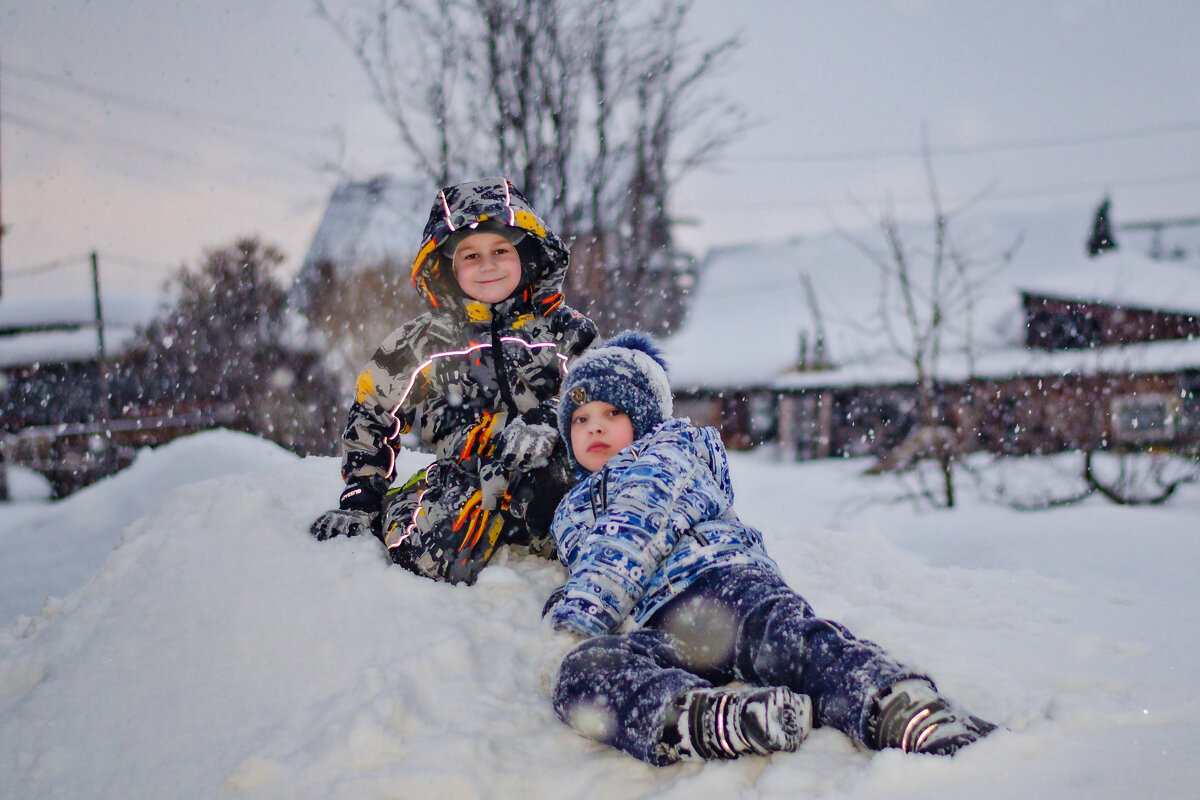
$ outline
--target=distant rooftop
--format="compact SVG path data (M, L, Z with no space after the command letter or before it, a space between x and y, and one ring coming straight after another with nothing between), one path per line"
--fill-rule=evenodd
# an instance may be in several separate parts
M95 302L90 294L54 297L46 296L18 299L0 298L0 368L14 368L40 363L69 363L92 360L97 357L99 342L95 321ZM138 327L148 324L153 318L164 300L162 295L151 293L103 293L101 297L106 355L117 354L131 340Z
M880 280L878 268L842 233L835 233L714 250L701 266L698 286L681 330L663 343L675 388L734 387L767 383L796 368L802 338L813 348L818 328L823 329L826 354L841 370L885 369L896 360L879 328ZM1022 242L1011 263L981 286L975 301L972 338L977 354L1020 348L1024 339L1021 291L1142 308L1200 313L1200 264L1156 260L1128 244L1090 259L1084 249L1094 210L1083 208L1036 214L975 214L960 218L956 229L962 251L980 258L999 253L1019 238ZM863 229L847 235L878 248L883 245L878 230ZM965 330L949 331L947 353L963 344ZM914 242L928 236L928 226L908 226ZM805 287L803 275L813 287L816 314Z
M419 247L431 200L436 190L427 181L379 175L368 180L343 182L335 188L296 278L295 291L302 301L322 265L331 265L337 274L345 276L388 261L404 264L411 262Z

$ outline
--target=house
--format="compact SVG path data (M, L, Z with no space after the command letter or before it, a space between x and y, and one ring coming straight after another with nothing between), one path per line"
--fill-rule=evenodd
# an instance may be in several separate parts
M0 461L29 467L49 477L59 495L71 490L74 478L96 469L107 468L124 457L103 437L93 440L94 430L65 451L57 433L73 425L82 431L94 424L109 393L102 366L104 357L120 353L132 339L137 326L150 321L161 299L151 294L103 294L98 324L96 298L86 295L0 299Z
M1008 266L979 286L967 316L949 321L935 373L939 424L950 429L960 449L1019 454L1105 447L1196 447L1200 429L1200 268L1119 248L1089 259L1085 249L1090 211L1068 210L1040 215L1000 215L961 222L963 253L998 252L1008 241L1023 240ZM871 231L727 248L711 254L702 268L700 285L681 332L665 342L679 413L719 427L731 448L772 442L789 458L888 454L917 430L918 394L914 366L898 355L883 332L879 271L857 244L871 239Z
M85 421L93 416L103 389L100 382L102 358L120 354L134 337L137 327L150 322L163 299L157 294L106 293L102 297L98 324L96 299L89 294L0 299L0 430L11 432L23 427Z
M129 348L139 327L151 322L164 299L158 294L105 293L100 302L102 324L97 323L95 298L90 295L0 299L0 482L5 465L20 466L39 472L50 481L55 496L64 496L131 463L137 450L218 424L234 424L234 418L220 409L160 401L144 395L143 387L121 385L106 365Z
M429 212L429 199L436 192L425 181L378 175L367 180L341 182L334 190L296 277L292 292L292 303L300 310L307 311L313 302L317 291L332 282L384 264L402 265L407 280L407 269L415 256Z

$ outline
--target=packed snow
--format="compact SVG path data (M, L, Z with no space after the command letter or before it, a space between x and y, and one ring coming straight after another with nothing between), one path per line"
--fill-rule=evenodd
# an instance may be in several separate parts
M1200 783L1195 743L1200 740L1200 629L1195 622L1199 487L1190 484L1164 507L1120 509L1097 500L1033 514L1008 510L964 490L959 510L921 513L910 505L869 502L896 489L890 479L862 477L863 461L782 464L767 450L731 456L740 515L760 528L787 578L817 609L932 674L945 692L1006 729L948 759L861 751L835 730L817 729L798 753L655 769L579 737L559 723L538 690L540 608L564 574L556 564L504 550L472 588L433 583L390 565L374 539L316 541L306 532L310 520L336 498L340 485L336 458L300 458L254 437L216 430L143 452L133 466L58 503L31 498L22 479L0 515L0 798L562 798L930 798L1111 798L1184 796ZM1033 485L1071 464L1068 460L1009 462L1006 468ZM405 452L400 470L420 468L426 457Z

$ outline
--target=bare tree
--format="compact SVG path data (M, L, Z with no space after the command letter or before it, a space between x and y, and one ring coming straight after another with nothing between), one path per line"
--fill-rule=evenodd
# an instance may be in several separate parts
M694 54L685 36L686 17L692 3L663 2L640 29L643 35L629 39L633 44L630 54L634 117L628 149L624 156L627 171L623 201L612 206L621 216L600 227L629 233L619 237L624 281L635 286L657 289L660 294L670 287L655 284L655 278L673 274L672 220L668 201L671 186L692 169L706 162L741 130L740 124L724 125L719 121L739 119L737 110L719 98L700 94L704 81L737 44L732 38ZM656 295L651 291L613 293L616 300L632 301L628 309L618 308L623 318L650 329L661 315L659 305L643 301ZM686 149L681 149L681 131L695 131L698 135L689 137Z
M665 318L661 309L609 308L609 295L655 297L673 287L637 288L680 263L671 234L670 193L681 177L708 161L743 128L741 110L706 90L708 82L737 46L733 37L707 47L687 38L686 23L692 0L408 0L314 0L315 9L350 49L418 171L439 185L498 172L512 177L554 228L576 247L573 303L612 326Z
M916 473L922 480L917 491L921 498L939 507L955 506L953 464L962 451L962 435L939 402L939 369L948 350L956 349L967 358L968 370L973 370L973 332L975 303L981 286L1009 263L1020 244L1020 238L998 252L986 255L960 245L956 237L959 218L980 199L979 195L957 210L946 210L939 193L926 132L922 131L922 153L932 216L928 243L916 243L914 234L901 224L890 207L876 220L883 248L843 232L848 241L869 259L879 270L878 330L895 354L911 365L915 377L917 422L909 435L876 465L875 471L907 468L924 459L934 459L940 468L940 488L924 483L924 472Z
M1140 459L1117 456L1115 473L1106 475L1097 467L1095 450L1086 450L1083 455L1082 476L1087 487L1117 505L1158 505L1164 503L1182 486L1200 480L1200 468L1194 458L1188 459L1156 453L1142 453Z
M315 292L306 311L310 324L324 336L323 347L326 354L326 365L335 375L344 395L351 393L359 370L382 340L391 332L426 309L412 289L405 266L387 259L377 264L358 268L350 274L336 278L329 274L322 274L320 292ZM332 272L332 264L321 271Z
M1040 459L1041 465L1024 458L1018 468L1008 469L1005 457L997 457L969 467L981 496L1019 511L1038 511L1078 504L1095 495L1120 506L1151 506L1166 503L1182 486L1200 482L1200 461L1194 448L1190 451L1105 451L1090 447L1074 453L1080 458L1078 469L1073 472L1062 465L1067 453Z
M461 159L467 155L473 129L454 107L455 92L470 44L459 31L462 3L454 0L441 4L395 0L355 3L336 11L327 0L313 0L317 15L326 21L347 46L362 69L376 103L394 125L399 141L414 159L416 169L440 185L448 184L453 173L466 165Z
M276 247L248 237L209 251L197 269L180 268L169 285L173 301L135 337L126 351L110 366L108 375L109 401L124 417L144 408L164 408L174 411L197 407L229 407L244 429L303 454L328 454L339 424L338 394L319 354L292 334L286 293L273 273L285 257Z

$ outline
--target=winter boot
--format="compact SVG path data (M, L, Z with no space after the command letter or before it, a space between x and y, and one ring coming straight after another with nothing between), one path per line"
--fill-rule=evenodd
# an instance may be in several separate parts
M877 710L870 726L868 743L875 749L897 748L907 752L952 755L959 749L994 731L996 726L961 710L939 695L929 682L919 679L909 679L894 684L877 700Z
M690 690L677 699L668 715L662 742L669 755L688 760L731 759L750 754L766 755L772 752L796 750L812 728L811 700L807 695L796 694L784 687L751 687L742 689L724 688Z

